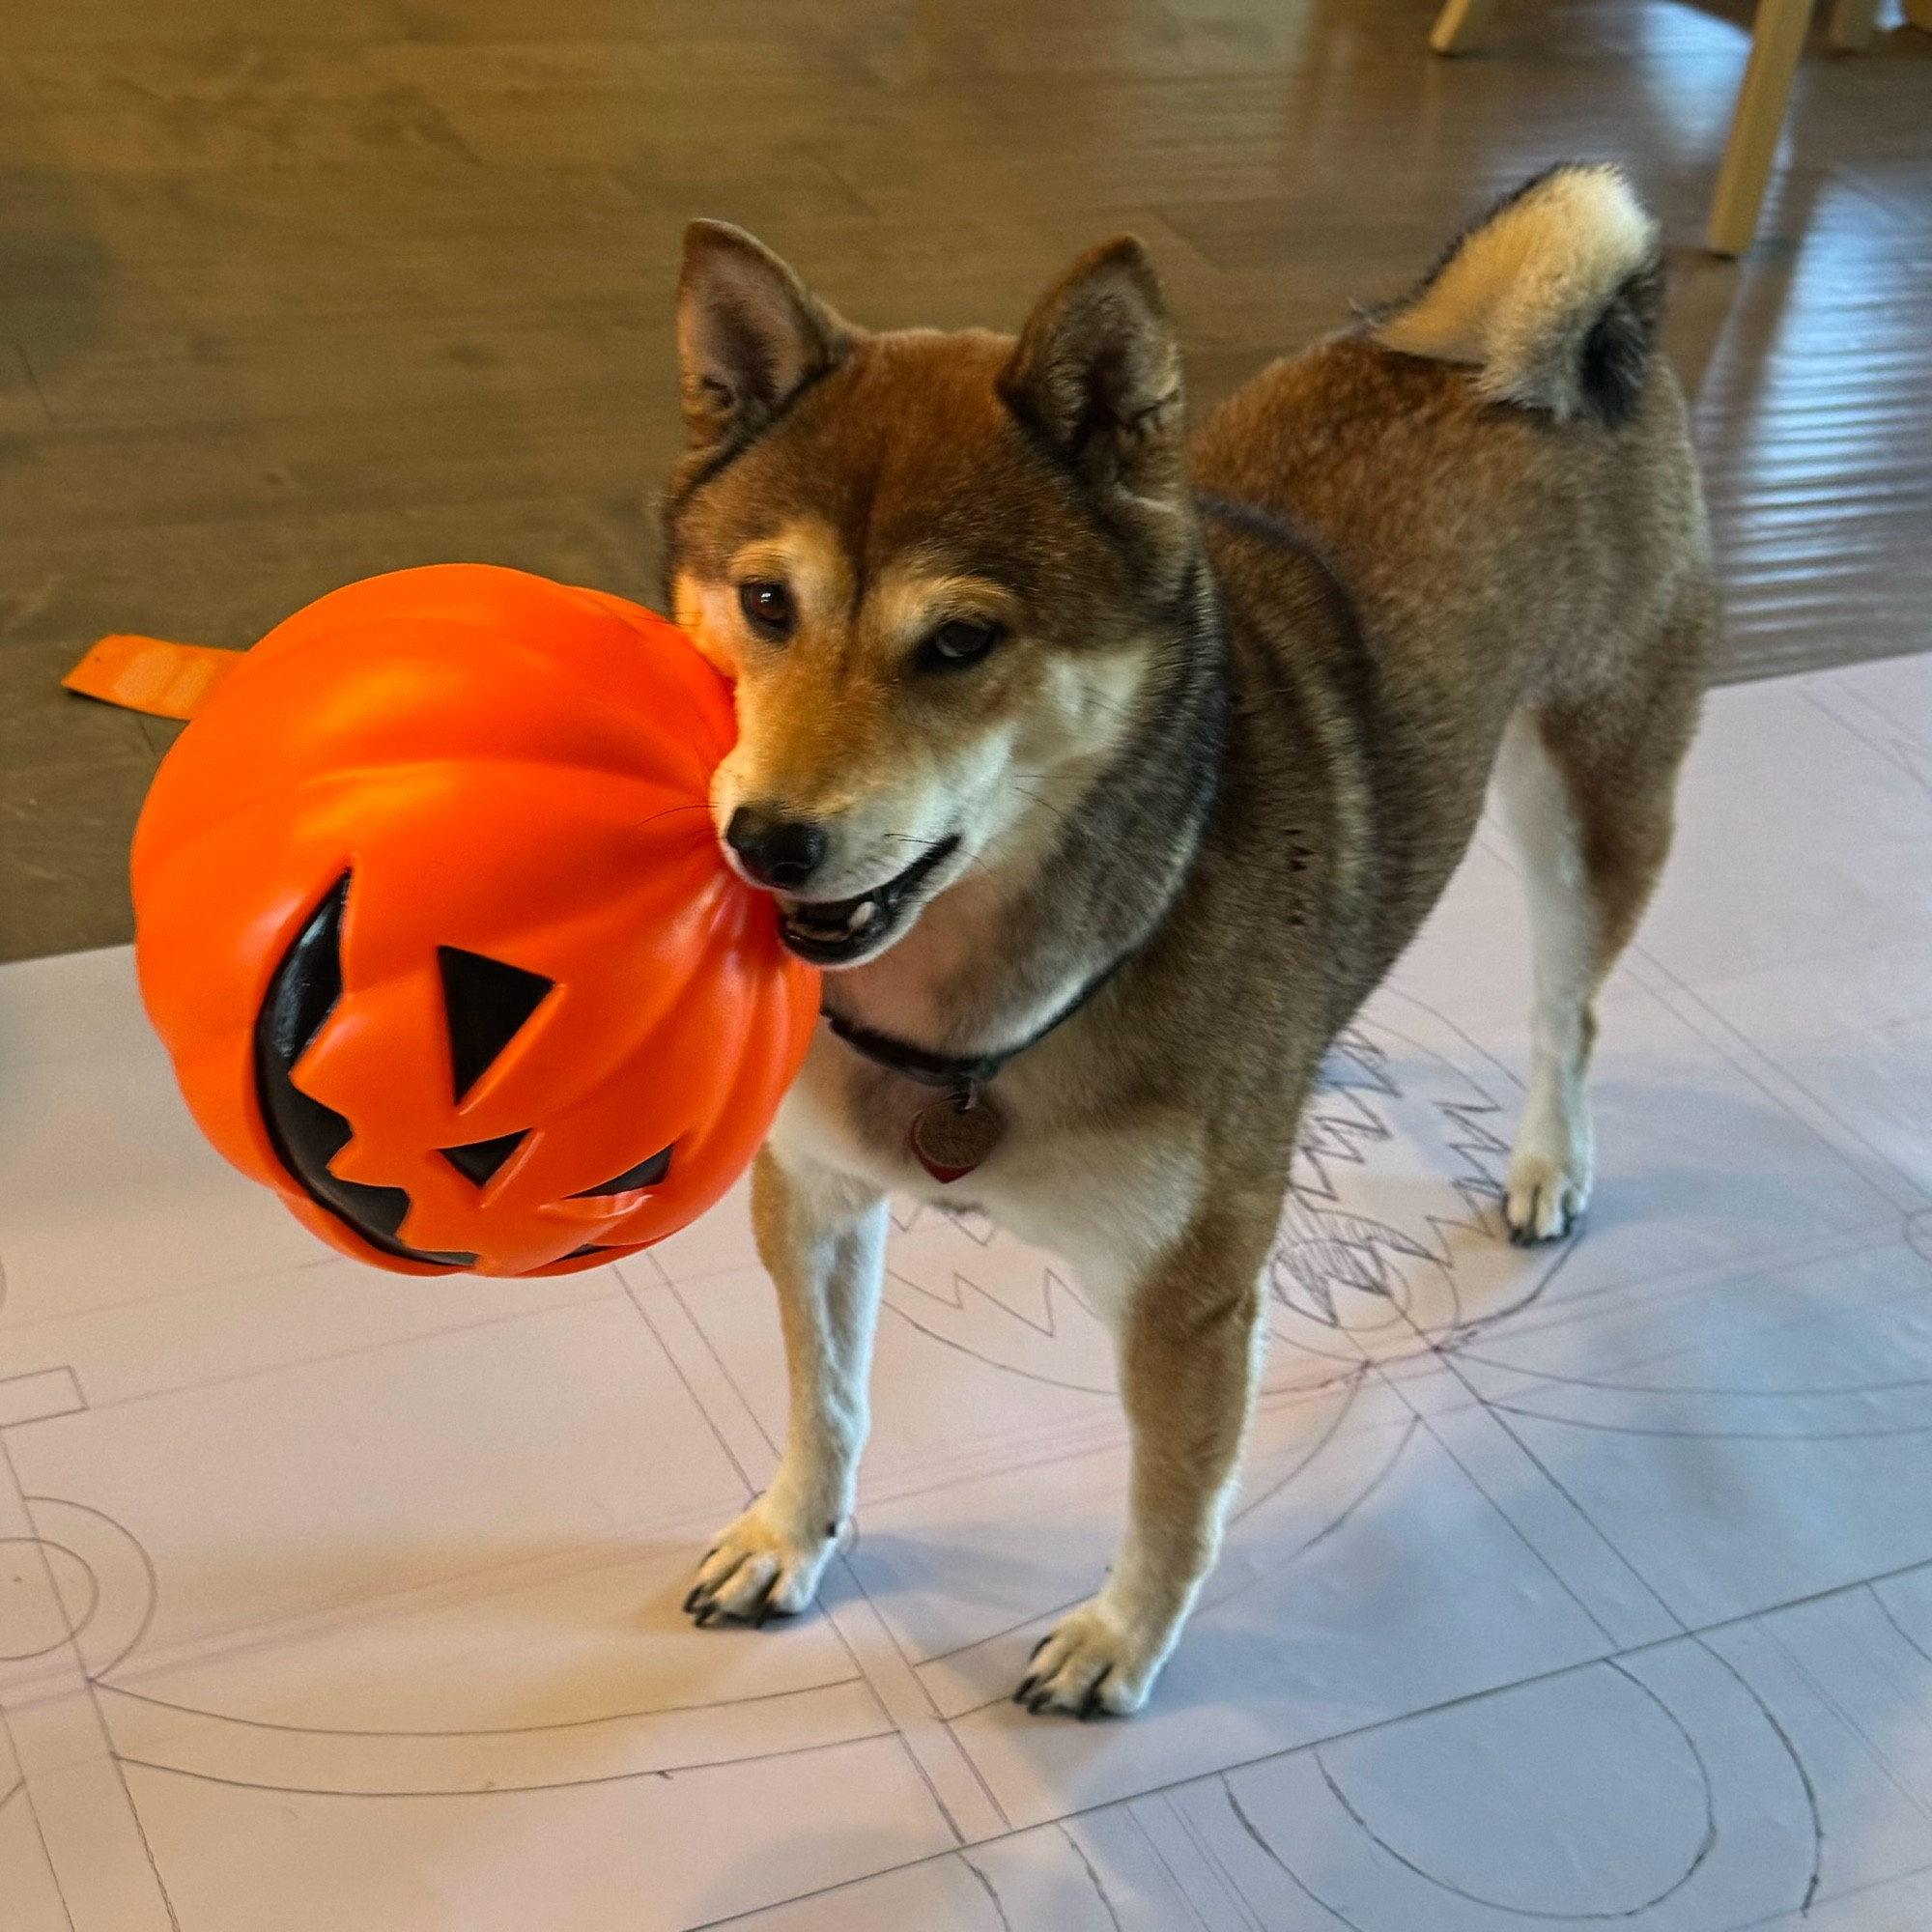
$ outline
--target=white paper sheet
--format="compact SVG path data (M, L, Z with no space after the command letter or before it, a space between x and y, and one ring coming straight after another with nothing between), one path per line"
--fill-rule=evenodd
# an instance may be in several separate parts
M751 1247L742 1194L647 1258L553 1284L401 1280L334 1258L199 1143L139 1013L125 952L0 968L0 1923L9 1932L594 1932L676 1926L1488 1932L1609 1921L1644 1932L1782 1926L1890 1932L1932 1924L1932 658L1718 694L1686 783L1680 849L1639 945L1606 997L1596 1086L1602 1173L1585 1235L1531 1254L1499 1241L1494 1203L1525 1064L1526 931L1504 844L1487 828L1441 909L1337 1054L1308 1127L1270 1283L1274 1345L1228 1551L1147 1712L1123 1724L1032 1719L1005 1701L1036 1634L1095 1584L1118 1533L1126 1453L1105 1334L1065 1266L977 1221L903 1209L893 1241L858 1529L807 1617L760 1631L692 1629L677 1605L704 1539L771 1475L785 1410L776 1308Z

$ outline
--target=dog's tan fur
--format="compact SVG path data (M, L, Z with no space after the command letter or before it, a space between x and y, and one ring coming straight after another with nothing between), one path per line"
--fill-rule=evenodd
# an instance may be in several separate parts
M1131 1711L1142 1702L1214 1556L1264 1334L1259 1289L1304 1097L1329 1041L1408 941L1468 844L1496 758L1524 856L1538 951L1534 1067L1506 1210L1521 1239L1564 1233L1588 1198L1590 1151L1582 1090L1594 992L1633 931L1668 845L1673 778L1691 735L1716 612L1703 511L1676 384L1648 354L1657 271L1654 229L1605 170L1550 175L1470 234L1413 298L1262 374L1184 441L1178 358L1150 268L1130 241L1094 249L1042 300L1022 336L865 335L835 317L750 238L705 224L693 231L679 310L693 448L673 481L668 521L676 614L737 679L741 738L714 795L721 832L740 805L769 806L825 828L824 899L862 895L949 834L961 842L877 954L827 980L840 1013L935 1051L967 1056L1025 1039L1120 954L1131 955L1096 996L1006 1066L991 1090L1008 1133L980 1171L945 1189L909 1158L908 1121L933 1094L822 1033L755 1168L759 1249L779 1287L792 1375L791 1433L775 1483L705 1558L689 1605L701 1620L804 1607L852 1504L890 1188L953 1206L957 1194L1069 1260L1114 1325L1134 1454L1125 1542L1099 1593L1053 1631L1021 1684L1034 1709ZM995 619L1005 637L981 664L930 675L919 642L957 614ZM797 629L775 643L739 617L736 587L753 578L790 585ZM1239 507L1203 520L1197 492Z

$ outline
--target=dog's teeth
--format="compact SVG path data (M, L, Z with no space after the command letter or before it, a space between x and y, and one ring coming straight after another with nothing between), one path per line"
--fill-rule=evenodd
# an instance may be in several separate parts
M879 910L874 900L867 898L859 902L848 916L846 922L846 932L856 933L867 929L874 921Z

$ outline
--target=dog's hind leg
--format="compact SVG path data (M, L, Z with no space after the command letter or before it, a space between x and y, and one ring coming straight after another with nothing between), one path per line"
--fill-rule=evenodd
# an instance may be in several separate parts
M1694 728L1711 620L1701 609L1666 633L1652 674L1613 699L1523 709L1509 724L1496 772L1502 804L1522 866L1532 934L1534 995L1529 1089L1507 1177L1505 1215L1512 1240L1521 1245L1566 1236L1588 1206L1593 1177L1593 1137L1584 1080L1596 1033L1594 998L1637 925L1670 845L1675 777Z
M1511 719L1496 771L1505 816L1521 862L1531 927L1534 985L1529 1087L1508 1172L1505 1213L1512 1240L1520 1244L1565 1236L1588 1204L1593 1173L1593 1139L1584 1081L1595 1030L1592 1003L1599 980L1600 919L1586 874L1582 832L1564 773L1551 754L1538 718L1525 710Z
M702 1625L719 1618L762 1622L768 1614L795 1614L810 1602L852 1503L857 1463L868 1429L867 1378L880 1294L888 1213L886 1196L867 1182L825 1167L787 1168L767 1147L753 1169L753 1214L760 1257L778 1287L790 1383L787 1441L774 1481L744 1514L723 1531L701 1564L683 1608Z

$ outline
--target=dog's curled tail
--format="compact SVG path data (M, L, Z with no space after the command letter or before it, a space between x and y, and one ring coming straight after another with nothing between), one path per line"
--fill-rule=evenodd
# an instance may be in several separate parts
M1617 167L1567 162L1545 171L1510 194L1458 238L1416 290L1366 317L1374 340L1399 353L1476 365L1478 389L1493 399L1614 426L1631 416L1642 393L1662 314L1663 279L1659 228Z

